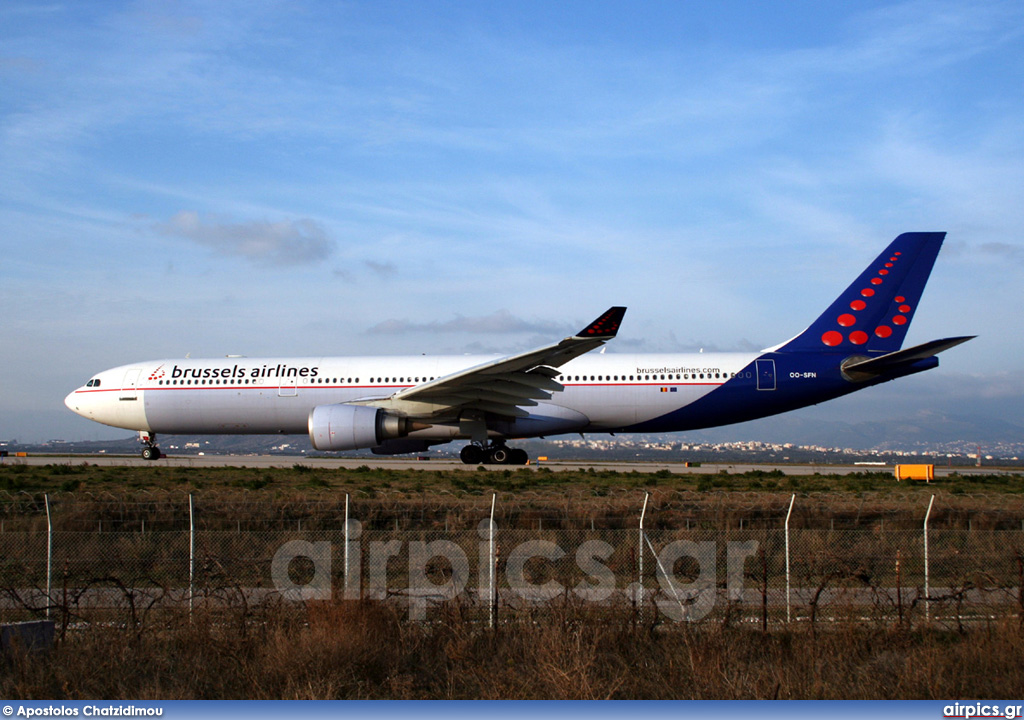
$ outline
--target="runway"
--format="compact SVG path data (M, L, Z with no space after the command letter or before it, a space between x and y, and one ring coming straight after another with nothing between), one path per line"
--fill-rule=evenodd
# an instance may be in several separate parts
M5 464L47 465L52 464L87 464L105 467L187 467L205 468L224 467L266 468L291 468L297 464L317 469L353 469L364 466L399 471L438 471L475 470L476 466L466 465L457 459L377 458L308 457L299 455L169 455L155 461L147 461L135 456L100 455L33 454L27 457L11 457L3 459ZM654 473L665 470L677 474L739 474L754 471L780 471L786 475L798 476L860 473L881 471L892 473L893 466L842 464L805 464L703 463L698 466L665 462L552 460L539 462L533 461L527 466L501 465L483 465L487 471L537 471L543 469L556 472L596 470L600 471ZM955 473L961 475L1006 473L1002 469L982 467L935 467L935 474L937 479Z

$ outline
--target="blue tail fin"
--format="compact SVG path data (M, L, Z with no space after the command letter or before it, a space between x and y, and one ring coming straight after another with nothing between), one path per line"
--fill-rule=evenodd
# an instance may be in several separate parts
M826 350L889 353L900 349L945 236L945 232L913 232L899 235L806 331L776 349L780 351L817 351Z

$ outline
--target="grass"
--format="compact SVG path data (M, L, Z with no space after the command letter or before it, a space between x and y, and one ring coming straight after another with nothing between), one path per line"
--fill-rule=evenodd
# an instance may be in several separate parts
M1016 696L1024 685L1024 634L1015 620L959 632L868 627L849 624L818 632L801 629L769 631L720 624L659 626L639 622L628 607L609 612L571 605L549 614L501 622L494 630L467 618L459 604L448 605L430 624L409 622L400 608L382 602L362 601L302 606L258 606L164 616L138 623L106 623L67 632L50 654L14 656L0 681L0 695L10 698L105 699L465 699L896 699L950 697L994 698Z
M752 492L767 491L812 493L829 492L891 494L946 492L957 494L995 493L1009 495L1024 495L1024 473L1005 474L953 475L933 484L896 483L889 472L870 471L839 474L819 473L790 477L778 470L755 470L733 474L725 470L715 474L675 473L663 468L649 472L626 472L597 468L554 472L547 468L469 468L462 470L398 470L360 466L356 468L321 469L301 464L257 471L251 468L233 467L199 468L173 467L117 467L90 465L87 461L44 465L0 464L0 491L11 493L101 491L120 493L134 489L149 492L237 487L275 491L316 488L349 493L362 488L410 490L470 494L497 492L552 491L600 495L639 488L690 491Z
M305 605L275 601L249 604L239 601L219 608L134 610L62 611L58 642L49 654L12 655L0 675L0 695L12 698L390 698L581 698L856 698L871 699L1017 696L1024 685L1024 633L1018 612L998 620L958 622L954 630L900 621L767 623L766 628L718 614L696 624L676 624L639 617L632 608L562 603L536 611L503 612L492 631L477 609L454 601L430 612L428 622L411 622L404 603L341 600ZM124 552L169 553L154 533L188 528L188 496L193 496L199 530L338 529L348 493L353 514L368 528L474 529L489 512L492 492L498 495L497 518L500 528L562 530L635 528L645 491L651 493L646 525L652 534L692 529L694 533L781 527L792 493L799 496L790 522L793 529L829 529L810 538L825 543L812 557L828 561L833 528L869 529L855 537L884 543L890 528L920 529L929 495L937 494L931 528L1021 531L1024 515L1021 476L971 476L929 485L897 485L886 472L788 477L772 471L702 475L593 469L575 472L512 469L399 471L369 468L325 470L299 464L282 468L113 468L72 463L43 466L5 464L0 473L0 532L46 531L45 493L58 531L129 531ZM849 572L874 571L873 583L892 584L888 554L874 567L859 561ZM871 559L871 553L854 545L848 555ZM934 551L943 550L941 533L935 534Z
M586 490L594 494L617 489L644 488L737 492L770 490L808 492L866 492L873 493L946 491L970 494L982 492L1024 496L1024 473L952 475L928 486L920 483L896 483L889 471L865 471L846 474L819 473L797 476L787 475L776 469L730 473L725 469L716 474L675 472L662 468L648 472L624 472L598 467L554 472L548 467L531 468L473 467L457 470L399 470L361 466L355 468L321 469L300 463L261 471L238 467L195 468L177 467L115 467L94 465L79 459L47 465L29 465L12 462L0 464L0 489L9 492L57 492L63 485L70 489L123 491L127 487L151 491L185 488L239 486L259 474L277 489L307 486L314 479L335 489L369 485L377 488L417 486L427 490L477 494L490 491L513 492L546 489Z
M147 527L168 529L187 524L188 495L193 495L201 527L267 528L296 520L338 524L348 494L354 515L364 522L452 527L479 521L489 510L492 493L497 495L497 520L502 527L635 528L645 492L650 492L650 528L693 527L708 523L721 530L781 527L791 496L797 494L791 528L887 527L920 528L930 495L937 495L930 523L933 528L1020 529L1024 526L1024 475L957 476L932 485L896 483L888 473L870 471L839 475L784 476L778 471L756 470L740 474L682 474L660 469L647 473L597 469L557 472L541 469L390 470L362 466L350 469L321 469L300 464L279 468L102 467L83 463L36 466L9 463L0 466L0 518L13 529L33 518L45 518L44 494L49 496L55 528L93 527L99 521L108 529L131 529L145 520Z

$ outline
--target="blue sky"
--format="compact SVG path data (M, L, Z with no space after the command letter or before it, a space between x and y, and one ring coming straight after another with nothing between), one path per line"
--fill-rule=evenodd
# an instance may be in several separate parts
M974 333L980 338L943 356L941 369L812 410L823 417L896 416L910 408L1024 414L1022 290L1024 281L1024 7L1018 2L788 3L464 2L8 2L0 10L0 439L124 437L69 413L61 398L96 371L138 360L185 356L511 352L562 337L615 303L631 308L612 351L750 350L772 345L803 330L895 235L906 230L946 230L949 234L907 342Z

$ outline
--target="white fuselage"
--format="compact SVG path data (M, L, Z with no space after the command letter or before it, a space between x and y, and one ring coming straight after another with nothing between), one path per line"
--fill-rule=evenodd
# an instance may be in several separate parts
M104 371L68 395L64 403L75 412L97 422L126 429L171 434L306 434L309 414L317 406L387 397L393 393L491 360L490 356L417 356L193 359L141 362ZM563 431L614 431L663 416L697 400L749 367L758 354L738 353L693 354L590 354L565 364L556 380L566 388L540 405L572 419ZM438 437L459 437L449 428L438 428ZM429 430L416 433L420 437L434 436Z

